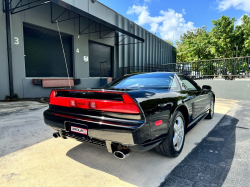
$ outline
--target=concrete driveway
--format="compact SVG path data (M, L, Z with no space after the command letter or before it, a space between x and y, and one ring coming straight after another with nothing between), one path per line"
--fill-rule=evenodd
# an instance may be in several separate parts
M250 142L250 115L250 101L239 101L233 106L214 128L188 155L177 167L175 167L160 186L161 187L221 187L219 186L228 187L250 187L250 152L249 148Z
M105 149L93 146L86 143L80 143L76 141L51 138L53 131L43 123L42 113L46 108L39 109L35 111L25 112L1 116L0 121L0 179L0 186L96 186L158 186L164 181L167 176L201 141L216 125L229 110L229 109L238 102L234 100L216 99L215 112L215 117L211 120L204 120L192 128L187 135L183 151L179 157L174 159L167 158L157 154L154 150L140 153L133 153L124 160L117 159Z

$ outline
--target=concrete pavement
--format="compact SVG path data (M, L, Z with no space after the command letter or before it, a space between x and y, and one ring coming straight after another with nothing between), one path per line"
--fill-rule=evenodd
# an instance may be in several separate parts
M204 187L209 186L218 187L216 186L235 187L246 187L250 186L250 152L249 148L250 142L250 115L250 101L240 101L232 107L216 126L202 141L167 177L160 187L189 187L200 186Z
M67 140L50 138L53 131L43 123L41 118L43 109L20 114L20 116L12 114L6 117L0 119L0 132L5 132L0 137L0 146L3 153L0 159L0 186L158 186L164 181L166 176L177 166L216 125L229 110L237 101L221 99L216 99L215 112L215 117L211 120L204 120L193 128L187 135L183 151L179 157L174 159L164 157L158 154L153 150L140 153L133 153L127 158L123 160L117 159L105 149L93 146L86 143L80 143L74 140ZM24 136L15 136L17 126L22 134L24 131ZM10 134L17 137L13 143ZM26 134L33 134L26 137L25 143L22 141ZM26 117L30 114L30 118ZM18 150L20 148L24 149Z
M27 111L34 110L48 106L48 104L41 103L34 101L14 101L12 102L0 102L0 116L1 116L14 113L17 112L23 112Z
M43 121L43 112L49 105L42 105L43 107L39 109L30 111L28 110L16 111L15 109L11 110L15 112L8 115L0 116L0 157L27 147L51 138L51 135L54 131L45 125Z

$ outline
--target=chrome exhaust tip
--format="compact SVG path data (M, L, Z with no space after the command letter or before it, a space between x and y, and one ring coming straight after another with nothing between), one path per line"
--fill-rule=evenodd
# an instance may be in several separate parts
M127 154L121 151L115 151L114 154L115 157L119 159L123 159L129 156L128 152Z
M56 133L53 133L53 136L56 138L60 137L60 134L58 132L54 132Z

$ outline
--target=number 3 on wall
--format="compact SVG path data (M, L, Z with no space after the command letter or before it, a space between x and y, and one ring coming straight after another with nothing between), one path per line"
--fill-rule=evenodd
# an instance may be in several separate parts
M14 37L14 43L15 45L19 45L19 38L18 37Z

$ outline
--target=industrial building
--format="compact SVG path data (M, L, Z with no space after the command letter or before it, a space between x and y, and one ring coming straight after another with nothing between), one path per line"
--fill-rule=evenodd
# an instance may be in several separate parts
M176 59L173 46L106 6L95 0L4 0L0 5L1 10L0 17L0 100L4 100L6 96L12 96L16 93L21 98L33 98L48 97L51 89L66 86L70 83L73 86L84 88L95 88L103 85L115 78L121 76L119 69L124 67L137 66L143 67L147 65L175 63ZM61 35L60 40L59 30ZM68 74L70 78L68 81Z

